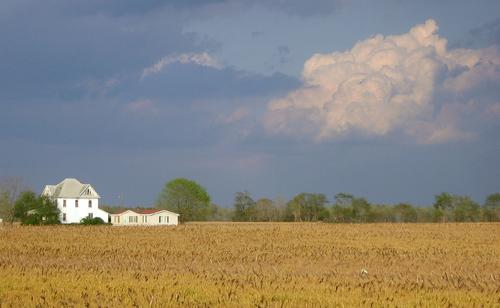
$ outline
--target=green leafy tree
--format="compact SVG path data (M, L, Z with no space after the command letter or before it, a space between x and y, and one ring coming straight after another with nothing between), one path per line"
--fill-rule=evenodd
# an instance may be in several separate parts
M353 219L358 222L366 222L368 221L370 216L371 206L369 202L364 198L354 198L352 202L353 215Z
M22 222L26 221L28 214L28 212L36 208L38 203L37 197L35 193L31 191L25 191L20 193L20 195L16 201L14 207L14 217L18 219Z
M330 220L333 222L337 222L342 223L347 222L351 222L353 217L352 208L349 204L349 206L342 206L338 204L334 204L331 209Z
M39 196L37 197L35 193L31 191L26 191L21 193L14 206L14 217L15 217L21 220L22 224L35 225L47 225L60 223L59 218L60 212L55 201L45 196Z
M480 206L469 197L465 196L454 196L453 201L453 208L454 220L460 222L467 222L478 221L480 217Z
M377 213L372 212L370 203L366 199L362 198L356 198L354 195L346 193L339 193L335 195L335 203L331 209L332 219L333 221L344 222L366 222L371 220L369 219L376 219L375 217Z
M483 206L483 212L484 220L489 221L500 221L500 193L495 193L493 194L492 194L487 197Z
M397 221L396 216L397 216L394 212L394 211L393 207L388 205L383 204L380 204L376 205L372 205L370 209L368 220L370 222L395 222Z
M434 205L435 211L435 216L436 220L445 221L457 221L461 222L466 221L478 221L480 218L480 206L469 197L467 196L452 195L448 193L442 193L442 194L435 196L435 201Z
M417 216L417 222L431 222L435 221L435 209L432 207L416 207L415 209Z
M409 204L403 203L402 203L395 205L393 208L393 212L394 218L396 222L416 222L417 220L417 213L415 209Z
M323 194L306 193L302 193L295 196L288 204L288 210L292 217L294 221L312 221L325 220L329 217L329 213L325 206L328 202L326 196Z
M439 195L435 195L435 201L433 205L435 211L434 215L436 220L439 221L439 220L444 222L449 220L452 218L453 206L453 196L446 192L444 192Z
M353 202L354 198L355 197L351 194L345 193L338 193L334 196L335 202L335 204L339 206L351 206Z
M210 203L211 199L206 190L200 185L194 181L183 178L177 178L165 184L164 188L159 195L156 205L157 208L166 209L180 214L180 219L182 222L187 221L202 221L207 219L210 213Z
M234 214L233 221L251 221L255 220L255 202L250 195L248 191L238 192L235 194L235 198L233 206L234 206Z

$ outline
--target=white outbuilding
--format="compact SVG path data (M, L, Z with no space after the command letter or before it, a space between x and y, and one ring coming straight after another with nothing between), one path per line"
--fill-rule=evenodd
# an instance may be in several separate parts
M82 219L87 217L92 218L101 218L106 224L109 220L109 214L99 208L99 202L100 196L90 184L83 184L75 178L68 178L56 185L46 185L42 193L42 194L49 197L57 202L57 206L60 211L60 219L61 223L79 223Z
M172 225L178 225L179 219L179 214L171 212L167 210L153 209L131 209L127 210L124 210L118 213L111 214L111 224L119 226L149 226Z

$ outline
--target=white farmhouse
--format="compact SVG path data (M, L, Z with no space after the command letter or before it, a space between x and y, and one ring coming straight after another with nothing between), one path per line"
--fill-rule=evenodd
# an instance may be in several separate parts
M94 218L100 217L104 222L109 222L109 214L98 207L99 206L98 202L100 197L93 187L89 184L83 184L76 179L72 178L68 178L56 185L46 185L42 193L42 195L48 196L57 202L57 206L61 212L60 217L61 223L79 223L82 219L87 217Z
M126 226L147 226L170 225L178 225L179 218L179 214L171 212L167 210L153 209L133 209L128 210L124 210L120 212L115 214L111 214L111 222L113 225Z

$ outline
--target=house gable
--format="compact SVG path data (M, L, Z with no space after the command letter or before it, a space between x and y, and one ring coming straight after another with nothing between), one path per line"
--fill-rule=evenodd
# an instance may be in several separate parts
M99 199L100 197L94 188L89 184L83 184L76 179L72 178L68 178L63 180L63 181L56 185L46 185L42 193L42 194L53 198L57 198L90 199Z

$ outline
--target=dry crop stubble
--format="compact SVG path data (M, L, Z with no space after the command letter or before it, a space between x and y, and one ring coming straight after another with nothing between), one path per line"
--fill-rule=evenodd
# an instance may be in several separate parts
M172 306L324 306L347 305L403 306L413 305L500 306L500 224L334 224L312 223L202 223L182 225L177 227L107 227L67 226L41 227L0 226L0 306L6 306Z

